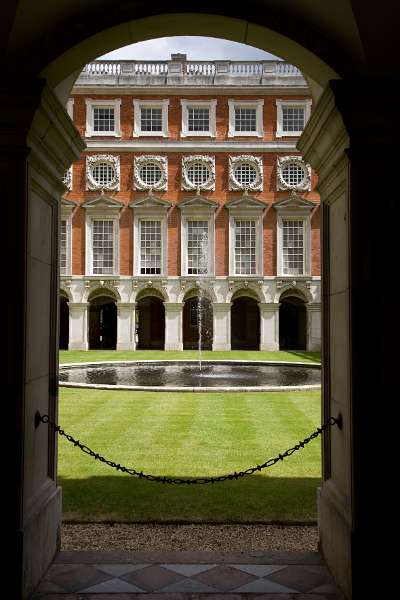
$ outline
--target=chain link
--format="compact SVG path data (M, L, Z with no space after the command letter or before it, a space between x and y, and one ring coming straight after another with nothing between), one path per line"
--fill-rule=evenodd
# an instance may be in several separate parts
M105 458L68 434L58 425L50 420L49 416L36 414L36 424L42 423L47 424L76 447L86 454L118 471L149 481L159 482L165 484L185 485L200 484L209 484L231 480L236 480L253 474L256 472L270 467L299 450L304 448L309 442L318 437L327 429L336 425L341 429L342 423L342 419L340 415L337 417L331 417L306 438L276 457L270 459L263 463L247 469L243 471L239 471L224 475L212 477L199 477L190 479L186 478L174 478L149 474L119 464Z

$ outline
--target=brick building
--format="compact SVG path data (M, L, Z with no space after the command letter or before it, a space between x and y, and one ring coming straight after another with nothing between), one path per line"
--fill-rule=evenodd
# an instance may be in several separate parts
M198 347L198 320L202 323L202 347L217 350L242 349L320 349L320 219L319 196L315 191L316 177L296 150L296 143L311 112L310 92L301 72L291 65L280 61L242 62L230 61L188 62L185 55L172 55L170 62L97 61L87 65L75 83L67 109L88 148L65 175L67 191L62 204L60 265L61 271L60 347L74 349L107 348L127 349L158 348L173 350Z

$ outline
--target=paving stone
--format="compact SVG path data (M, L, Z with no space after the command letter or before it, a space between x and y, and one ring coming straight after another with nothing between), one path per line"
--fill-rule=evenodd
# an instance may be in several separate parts
M253 575L257 577L263 577L285 568L287 566L269 565L230 565L232 567Z
M296 590L271 581L267 579L258 579L236 589L235 588L235 592L244 594L247 593L297 593Z
M300 592L307 592L326 583L331 583L331 578L325 574L317 573L313 572L305 567L304 566L292 565L273 574L268 577L269 580L294 589Z
M101 593L124 593L122 592L131 593L142 593L144 592L143 588L140 588L134 585L120 579L116 578L104 582L90 587L80 591L80 594Z
M111 576L98 570L94 567L89 565L53 565L50 569L47 576L47 580L59 586L67 592L75 592L111 579Z
M162 592L190 593L196 593L194 594L203 593L214 593L218 590L210 586L204 584L199 581L192 579L188 578L166 587L162 589Z
M231 591L254 580L254 576L227 565L217 565L215 568L200 574L193 577L193 579L200 581L205 584L215 588L221 591Z
M158 565L152 565L137 571L129 573L120 578L143 589L146 591L155 591L173 584L185 578L183 576L168 570Z
M112 564L99 564L95 566L100 570L111 575L118 577L127 573L142 569L151 565L145 564Z
M161 564L162 567L185 576L188 577L195 575L208 570L215 567L215 564L203 564L199 565L181 564Z

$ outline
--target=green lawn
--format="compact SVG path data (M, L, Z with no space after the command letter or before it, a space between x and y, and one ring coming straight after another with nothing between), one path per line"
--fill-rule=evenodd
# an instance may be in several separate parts
M60 421L63 428L96 451L117 462L154 474L187 477L221 474L255 465L292 446L315 429L320 419L320 392L262 393L163 393L66 389L60 388ZM222 521L226 522L311 521L316 519L316 490L320 482L320 440L314 440L302 450L267 470L242 480L203 486L170 486L140 480L114 471L82 453L61 437L59 443L59 476L63 491L64 520L103 521ZM192 356L196 353L129 352L70 352L61 354L64 361L93 360L124 358ZM247 356L253 358L269 355L278 358L274 353L231 352L229 358ZM279 353L279 358L306 359L318 356ZM227 353L211 353L215 357Z
M198 359L198 350L186 351L154 351L150 350L132 351L106 351L92 350L90 351L60 351L60 363L73 362L105 361L112 360L149 360L162 359L167 360L182 359ZM209 351L202 351L202 358L207 359L223 360L227 359L246 360L270 360L316 362L320 362L320 352L295 351L287 352L249 351L229 351L225 352Z

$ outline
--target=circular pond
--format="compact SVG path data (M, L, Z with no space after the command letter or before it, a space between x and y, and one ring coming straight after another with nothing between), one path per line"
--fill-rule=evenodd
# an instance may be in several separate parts
M202 361L201 365L196 361L136 361L129 362L93 363L61 365L59 379L61 386L72 387L86 387L108 389L123 389L157 391L265 391L307 389L320 388L320 364L249 361Z

